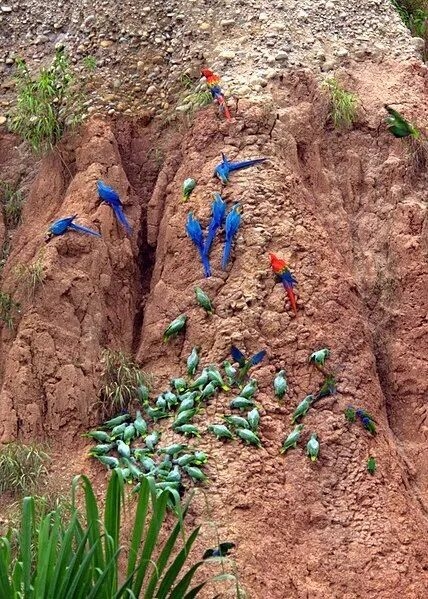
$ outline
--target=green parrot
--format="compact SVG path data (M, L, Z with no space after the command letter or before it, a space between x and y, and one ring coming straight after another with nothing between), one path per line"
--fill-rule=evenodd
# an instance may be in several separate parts
M316 367L320 366L324 366L325 360L329 357L331 352L328 348L324 348L319 350L312 353L308 359L309 363L313 363Z
M194 376L199 364L199 347L193 347L193 348L187 359L187 372L189 376Z
M183 450L187 448L187 445L182 443L176 443L167 447L159 449L159 453L163 453L169 455L169 456L173 456L179 453L183 452Z
M230 401L229 405L231 409L240 409L240 410L254 407L254 401L251 399L249 399L239 396Z
M229 385L233 385L236 381L237 369L233 367L231 363L227 360L223 362L223 367L228 380Z
M95 430L96 431L91 431L87 433L84 433L82 436L91 438L101 443L109 443L111 440L110 436L107 432L103 431Z
M252 398L255 393L257 389L257 381L254 379L250 379L248 382L242 389L239 393L240 397L244 397L244 398L248 399Z
M214 383L222 389L223 390L228 392L229 388L224 382L219 371L216 366L212 365L211 365L207 367L209 380Z
M282 399L287 391L288 389L288 384L287 380L285 376L285 370L280 370L277 374L275 378L273 383L275 395L277 398Z
M196 186L196 182L193 178L188 178L184 180L182 188L182 200L186 202L189 198L192 192Z
M193 480L200 481L204 481L206 480L206 476L202 471L200 468L193 466L184 466L183 469Z
M261 447L261 443L259 438L253 431L246 429L236 429L235 433L248 444L254 445L258 447Z
M180 413L173 422L172 424L172 428L174 429L179 426L189 423L191 419L195 416L197 410L195 409L190 409Z
M233 439L233 436L229 429L224 425L220 424L214 424L209 426L207 430L213 433L218 439L225 438Z
M224 420L230 425L236 428L245 428L249 429L250 425L248 421L244 418L239 416L231 415L224 415Z
M199 438L200 437L200 433L198 428L194 425L190 424L185 424L174 428L175 431L183 434L186 436L194 436Z
M154 451L155 445L159 442L160 438L160 434L156 431L154 431L145 438L145 443L148 448L152 451Z
M117 442L117 450L118 454L122 457L129 458L131 454L129 445L128 445L123 441L119 439Z
M302 417L305 416L309 409L314 399L314 395L307 395L301 402L297 407L293 413L291 422L294 424L298 420Z
M99 456L95 456L101 463L111 469L118 468L119 466L119 461L117 458L109 456L103 455Z
M140 411L136 411L136 417L133 423L134 427L136 431L139 436L142 436L147 433L148 427L147 423L146 422L143 418Z
M205 311L208 315L209 315L213 314L214 308L213 310L213 305L210 299L206 293L200 288L199 287L195 287L195 294L198 305L200 305Z
M285 453L287 451L291 448L296 448L298 442L300 438L301 432L304 426L303 424L298 424L295 428L288 436L283 443L281 451L281 453Z
M135 438L136 434L136 430L133 424L129 424L131 425L127 425L123 433L123 440L128 444Z
M190 384L190 389L192 389L201 388L206 386L209 380L208 371L205 367L201 373L199 377L195 379L191 385Z
M389 114L386 118L386 121L388 129L392 135L397 138L404 138L410 136L414 139L419 139L420 135L420 131L404 118L400 113L386 104L384 106Z
M118 416L107 421L103 424L103 427L111 429L130 420L130 415L127 413Z
M166 328L163 335L163 341L166 342L171 338L178 335L182 331L185 329L187 319L187 315L183 314L178 317L171 322Z
M100 444L93 447L88 452L90 456L99 456L108 454L113 448L115 448L116 443L111 443L107 444Z
M256 408L252 408L254 409L249 412L248 411L247 417L251 430L256 431L258 428L260 420L260 416L259 412Z
M307 455L310 457L311 461L317 461L319 452L319 444L316 433L312 433L306 447L307 451Z

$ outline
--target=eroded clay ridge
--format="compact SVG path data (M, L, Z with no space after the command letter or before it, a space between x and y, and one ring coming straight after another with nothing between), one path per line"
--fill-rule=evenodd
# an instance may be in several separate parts
M2 439L50 437L69 445L92 422L99 377L97 366L101 347L135 348L144 369L156 374L159 389L185 365L184 359L193 345L201 345L204 362L219 362L227 356L232 341L250 353L266 347L269 358L258 371L262 450L210 441L211 481L208 493L225 537L236 539L241 578L251 597L277 599L289 598L424 597L427 589L428 469L426 460L427 334L428 299L426 170L415 168L407 146L389 135L382 124L384 102L409 101L413 121L424 124L427 116L423 103L427 79L426 69L416 63L404 69L392 62L355 66L345 83L361 97L360 121L351 131L339 133L326 125L326 105L317 82L308 71L295 72L271 89L271 103L256 104L240 100L233 125L218 120L212 107L197 114L193 127L167 149L158 178L153 154L157 141L149 127L90 122L79 137L62 145L62 161L55 155L43 162L25 208L24 223L13 236L12 252L4 271L3 288L21 297L12 271L16 264L33 260L42 246L47 224L60 215L78 212L84 224L99 223L103 240L70 235L54 239L44 248L48 277L32 303L25 302L14 332L2 331L2 387L0 397ZM220 271L220 247L216 243L212 254L213 278L203 279L200 263L184 231L185 216L191 208L204 223L208 220L212 193L221 189L211 174L223 150L230 158L269 157L266 165L236 174L221 194L229 202L239 200L243 207L243 222L228 273ZM332 348L331 364L338 377L338 394L322 400L305 418L305 429L318 431L322 457L314 468L300 449L281 458L278 452L295 405L320 382L306 362L309 353L322 345ZM287 258L298 281L298 316L294 319L285 308L283 290L274 284L267 258L271 249ZM100 176L120 191L135 232L131 241L124 237L108 207L98 205L95 183ZM374 441L359 427L348 427L342 412L348 404L364 406L379 422L379 433ZM164 326L181 312L189 315L186 336L166 345L161 342ZM291 390L282 406L274 399L271 386L276 367L285 367ZM193 286L201 285L213 299L217 310L210 321L193 303ZM187 204L180 203L180 187L186 176L195 176L199 183ZM370 452L377 456L377 476L367 476L364 465ZM224 412L221 399L213 409Z

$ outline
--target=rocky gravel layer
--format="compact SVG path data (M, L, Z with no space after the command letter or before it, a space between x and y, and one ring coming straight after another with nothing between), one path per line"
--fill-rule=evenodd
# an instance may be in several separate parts
M102 107L112 114L116 111L134 113L144 109L159 115L170 109L186 110L186 103L182 102L187 86L198 79L200 66L210 64L223 74L223 81L230 94L247 97L262 95L265 87L286 69L307 66L321 72L329 72L353 59L380 58L386 55L404 60L421 55L423 40L411 37L389 0L361 0L357 3L346 0L185 0L145 1L81 0L54 3L49 0L29 0L25 3L7 2L0 7L0 115L7 113L13 100L13 66L15 57L20 54L35 68L48 61L57 45L66 45L78 73L87 81L89 90L87 102L90 113ZM97 66L92 73L85 65L85 57L95 57Z

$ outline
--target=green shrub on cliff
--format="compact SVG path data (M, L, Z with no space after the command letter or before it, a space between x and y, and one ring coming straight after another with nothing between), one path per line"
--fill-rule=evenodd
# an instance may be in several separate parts
M46 475L45 463L48 459L48 455L39 447L35 445L27 445L17 442L13 442L4 446L0 450L0 493L7 491L16 494L23 495L34 491L40 482L40 479Z
M330 107L329 116L333 123L335 128L350 128L357 118L358 97L344 88L337 79L333 77L329 77L324 81L323 86L326 88L330 98Z
M169 491L163 491L157 497L152 480L143 478L137 498L136 511L129 542L124 541L120 534L124 507L125 482L119 472L113 471L106 492L104 514L101 513L90 481L84 475L74 478L72 489L73 505L70 519L64 522L61 511L55 509L36 523L34 498L24 497L20 530L14 532L17 554L12 549L11 534L0 538L0 596L4 599L23 597L30 599L45 597L76 599L117 599L121 597L153 599L192 599L206 584L205 580L188 591L195 573L205 561L199 560L187 568L186 561L193 544L199 533L199 526L187 538L183 522L187 509L181 510L173 527L165 535L166 513ZM83 493L85 513L84 518L75 506L76 494L81 489ZM126 558L121 558L124 545L126 549Z
M10 129L26 140L37 154L51 150L61 138L67 127L71 127L81 121L83 115L81 98L74 81L68 58L63 49L58 49L50 66L42 69L36 77L32 76L24 60L20 59L16 61L17 66L16 81L18 95L17 100L17 106L10 120Z

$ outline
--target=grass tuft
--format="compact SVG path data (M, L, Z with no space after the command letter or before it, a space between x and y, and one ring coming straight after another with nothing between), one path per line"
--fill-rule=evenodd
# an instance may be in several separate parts
M357 119L358 99L356 95L344 89L336 78L330 77L324 81L323 85L328 91L330 98L330 109L329 116L333 123L335 128L350 128Z
M19 281L22 281L26 289L27 294L29 298L33 298L37 289L41 285L43 285L46 274L44 269L43 256L39 256L37 259L28 265L20 264L17 265L14 270L16 276Z
M7 228L16 228L21 222L21 216L24 199L22 193L9 183L0 180L0 191L3 210L5 224Z
M17 442L12 442L0 449L0 493L7 491L17 495L25 495L32 492L39 486L41 481L47 473L45 466L45 462L49 459L47 454L37 445L27 445Z
M16 82L18 95L16 108L10 122L10 129L29 143L33 151L38 154L51 150L61 138L67 128L79 123L82 119L83 113L83 107L80 95L75 86L68 58L63 49L58 49L50 66L42 69L36 77L32 76L24 60L19 58L16 62L17 67Z
M95 57L91 55L88 55L83 58L82 62L85 69L91 72L95 71L97 66L97 61Z
M130 403L137 398L137 391L139 386L144 385L150 388L151 384L151 376L140 370L139 366L128 356L124 352L107 349L102 351L101 361L103 366L102 379L102 385L100 391L102 417L110 417L118 414L120 411L128 409Z
M8 328L12 329L14 325L14 313L19 312L20 304L14 301L10 294L0 291L0 319L5 323Z

